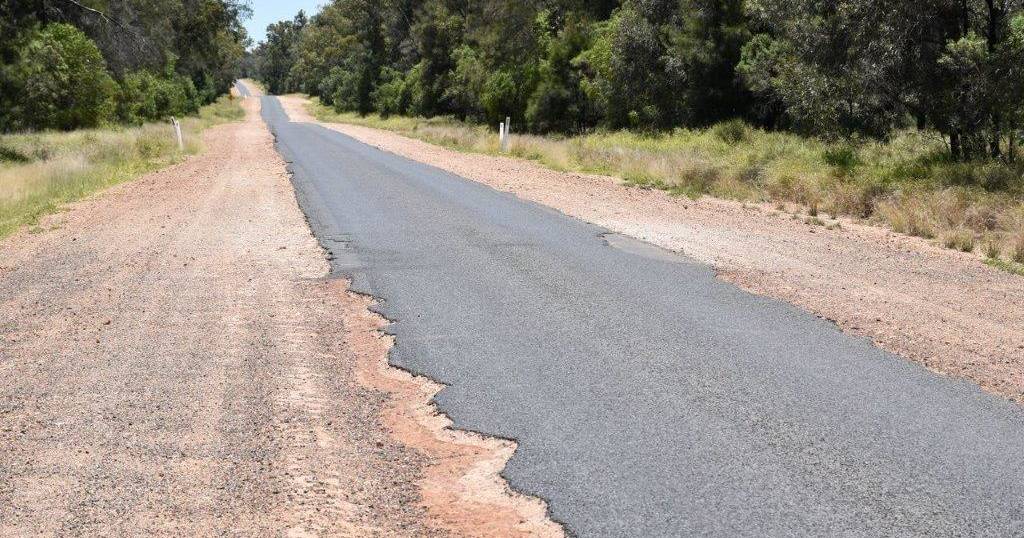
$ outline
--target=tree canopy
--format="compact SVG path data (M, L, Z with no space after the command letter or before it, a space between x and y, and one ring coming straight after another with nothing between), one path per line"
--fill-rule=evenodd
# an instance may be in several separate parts
M585 2L581 0L381 0L333 0L318 14L272 25L256 54L259 75L274 92L304 91L345 112L442 116L494 123L508 115L534 132L576 132L597 127L651 130L704 126L736 118L770 129L787 129L822 137L887 137L899 128L933 129L946 137L953 158L1016 158L1024 111L1024 0L838 0L634 0Z
M0 0L0 130L88 127L111 121L134 122L190 112L228 91L237 74L248 39L240 23L250 12L244 0Z

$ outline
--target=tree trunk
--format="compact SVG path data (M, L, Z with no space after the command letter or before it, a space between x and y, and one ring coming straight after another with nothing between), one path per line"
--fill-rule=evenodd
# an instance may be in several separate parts
M998 42L998 31L1000 19L999 11L995 4L994 0L986 0L986 4L988 13L987 35L988 47L989 52L995 52L996 45Z
M1008 161L1012 163L1016 162L1018 139L1019 134L1017 130L1017 126L1015 122L1009 126L1008 160Z
M961 0L961 33L960 38L967 36L970 31L970 14L967 0Z
M963 150L962 150L960 133L956 130L955 130L950 133L950 149L953 160L958 162L963 160Z
M1002 138L1001 125L1001 116L997 113L993 114L992 131L990 141L990 156L995 159L998 159L1002 157L1001 139Z

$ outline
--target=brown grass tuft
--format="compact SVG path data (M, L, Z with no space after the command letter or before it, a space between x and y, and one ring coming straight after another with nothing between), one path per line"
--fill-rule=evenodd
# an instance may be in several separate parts
M975 248L975 233L965 228L956 228L958 229L948 230L943 236L943 243L946 248L958 250L967 253L973 252Z
M1020 233L1011 241L1011 258L1015 263L1024 264L1024 233Z

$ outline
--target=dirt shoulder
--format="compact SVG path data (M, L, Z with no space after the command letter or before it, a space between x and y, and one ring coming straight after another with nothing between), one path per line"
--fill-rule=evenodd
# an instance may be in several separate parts
M707 198L696 201L628 186L616 178L553 171L531 161L458 152L389 132L360 126L329 124L331 128L363 142L485 184L607 228L676 251L716 267L721 277L750 291L789 302L836 322L847 332L869 338L878 345L944 375L970 380L988 391L1024 403L1024 278L985 266L976 256L940 248L926 241L846 220L838 230L829 230L767 206L753 206ZM301 97L291 95L281 100L294 121L312 122Z
M298 207L285 168L259 115L259 100L247 99L247 121L213 128L204 135L208 151L179 165L110 190L47 219L42 233L22 232L0 242L0 488L0 535L74 534L87 535L270 535L417 536L479 533L458 523L476 521L496 504L451 502L441 518L424 487L450 459L450 453L424 451L398 440L395 429L416 422L394 411L418 406L429 411L426 381L407 380L414 393L404 402L388 391L359 381L381 357L354 344L380 328L355 322L368 306L337 282L322 279L330 270ZM453 470L441 483L444 491L465 477ZM493 453L482 454L471 462L493 460Z

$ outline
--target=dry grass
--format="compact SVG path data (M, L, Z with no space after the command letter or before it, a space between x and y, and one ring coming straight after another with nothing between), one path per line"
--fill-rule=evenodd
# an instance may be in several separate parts
M946 231L943 237L943 243L946 248L957 250L967 253L975 251L975 242L976 240L974 232L963 228Z
M71 132L49 132L6 135L0 136L0 239L24 225L32 225L45 215L59 210L62 205L82 198L97 191L179 161L186 155L201 151L199 132L211 125L244 118L244 112L235 100L225 98L203 109L198 117L187 118L181 123L186 144L185 151L179 151L170 124L149 124L139 127L83 130Z
M511 155L534 160L557 170L615 175L639 186L658 188L692 197L707 195L744 201L799 205L813 217L821 214L849 216L889 227L898 232L937 240L958 250L973 251L982 237L1013 257L1015 238L1024 236L1024 166L951 163L945 156L947 151L939 137L915 131L903 132L890 141L835 144L786 133L761 131L733 121L705 130L678 129L671 133L652 136L630 132L598 132L572 137L513 135L510 147ZM444 118L379 117L339 114L313 100L309 112L322 121L348 123L390 130L453 149L498 155L499 151L495 129Z
M1002 254L1002 246L998 240L989 239L985 242L984 251L984 256L988 259L1000 259Z
M1019 233L1014 239L1011 245L1011 258L1013 262L1020 264L1024 264L1024 233Z

